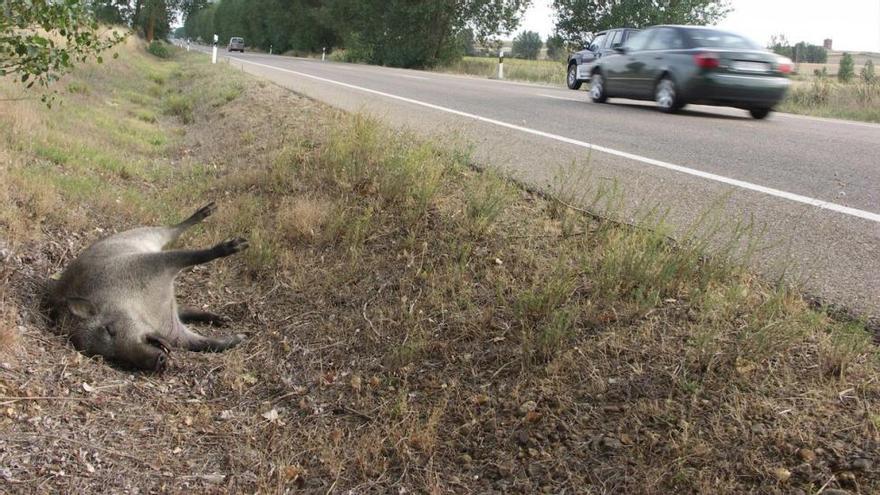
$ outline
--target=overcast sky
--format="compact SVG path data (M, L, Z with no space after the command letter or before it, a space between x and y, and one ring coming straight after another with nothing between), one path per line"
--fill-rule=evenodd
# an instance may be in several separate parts
M762 44L766 44L771 35L782 33L793 43L801 40L820 45L825 38L833 38L835 50L868 51L880 52L880 0L731 0L733 11L717 25L741 33ZM533 0L533 5L526 13L521 28L539 32L544 37L552 33L554 24L551 0Z

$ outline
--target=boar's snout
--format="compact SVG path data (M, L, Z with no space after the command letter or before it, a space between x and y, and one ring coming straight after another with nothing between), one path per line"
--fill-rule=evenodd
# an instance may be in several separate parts
M131 362L139 368L156 372L161 372L165 370L169 364L170 344L163 337L156 335L150 335L145 337L145 341L135 348L135 355L131 357Z
M155 372L160 373L166 369L167 365L168 358L166 353L163 352L158 354L155 361L154 370Z

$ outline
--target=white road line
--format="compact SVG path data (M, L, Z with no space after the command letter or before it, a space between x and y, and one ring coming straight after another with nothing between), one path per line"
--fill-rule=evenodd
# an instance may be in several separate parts
M406 74L401 74L397 73L399 74L395 74L396 76L414 79L423 80L429 80L429 78L427 77L410 75Z
M772 188L687 167L601 146L570 138L485 117L413 99L313 75L238 58L229 57L243 62L357 90L464 117L533 135L589 149L654 166L702 178L796 202L875 222L880 223L880 214L854 208Z
M538 93L537 96L540 96L553 99L564 100L578 102L585 102L585 100L581 100L567 97L562 97L553 95Z
M794 114L782 112L778 112L777 115L786 118L798 120L812 121L822 123L841 124L859 127L863 127L876 129L880 129L880 124L868 122L849 121L847 120L820 117Z

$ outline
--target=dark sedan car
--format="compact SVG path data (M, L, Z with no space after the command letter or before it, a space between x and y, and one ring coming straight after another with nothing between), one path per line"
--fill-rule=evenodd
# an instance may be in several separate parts
M595 35L587 48L574 53L569 57L567 65L567 85L569 89L575 90L580 89L583 82L589 81L591 72L595 62L603 56L614 53L614 49L620 46L640 30L628 28L620 28L600 32Z
M742 36L713 28L688 26L654 26L633 36L613 54L602 57L592 68L590 94L592 101L600 103L611 97L655 100L659 109L665 112L676 112L688 103L729 106L747 109L755 119L764 119L784 97L790 83L788 76L792 69L791 61L766 50Z

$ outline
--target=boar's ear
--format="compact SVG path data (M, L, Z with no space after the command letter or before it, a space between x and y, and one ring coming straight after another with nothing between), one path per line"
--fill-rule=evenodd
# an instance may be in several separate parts
M67 304L71 313L77 317L83 319L88 319L93 317L97 314L97 310L93 304L87 299L76 297L67 298Z

